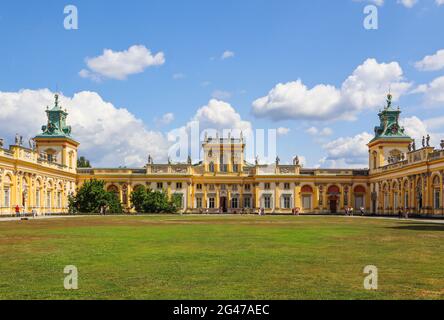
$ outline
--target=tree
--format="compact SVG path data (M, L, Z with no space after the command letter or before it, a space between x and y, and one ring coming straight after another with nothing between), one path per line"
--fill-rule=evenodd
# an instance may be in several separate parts
M97 180L91 180L87 181L80 187L75 196L70 196L69 200L70 212L93 213L100 213L100 209L103 207L106 207L108 212L115 213L123 213L122 205L116 195L110 192L105 191L105 182Z
M80 168L91 168L90 161L85 158L86 157L82 156L77 160L77 167Z
M146 189L144 186L140 186L134 190L131 194L130 200L133 205L133 206L137 212L144 212L143 206L146 198Z
M165 192L159 191L155 191L142 187L138 187L131 195L131 202L133 206L137 212L146 213L177 213L177 212L181 206L182 201L182 197L179 195L173 195L169 201L168 196Z

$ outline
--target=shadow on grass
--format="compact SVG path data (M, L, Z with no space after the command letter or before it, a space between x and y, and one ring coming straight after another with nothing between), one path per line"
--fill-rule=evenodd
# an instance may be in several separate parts
M392 227L389 227L389 229L403 230L422 231L440 231L444 232L444 224L413 224L409 225L405 225Z

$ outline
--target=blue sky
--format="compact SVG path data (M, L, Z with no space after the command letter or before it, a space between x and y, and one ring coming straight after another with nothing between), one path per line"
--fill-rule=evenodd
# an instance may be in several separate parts
M1 1L0 6L0 114L0 136L10 141L16 131L30 136L38 131L45 115L38 114L54 91L60 91L73 118L74 133L83 145L82 152L97 165L140 165L149 152L160 160L165 158L165 148L152 146L156 143L167 143L167 132L183 127L207 105L205 122L218 128L224 125L224 119L242 122L238 127L267 128L286 128L289 133L278 136L278 152L281 159L288 163L295 154L305 157L307 166L365 166L365 147L362 142L371 134L377 122L377 110L383 106L385 93L391 85L412 135L419 137L429 130L436 145L440 139L441 118L444 114L443 81L439 81L444 74L444 62L438 52L444 48L444 7L438 0L397 1L308 0L178 1L72 1L44 0L38 1ZM123 53L133 46L144 46L152 56L163 52L163 63L143 67L141 72L128 74L121 79L104 76L89 67L86 59L102 56L105 49ZM364 7L376 3L379 17L379 29L367 30L363 27ZM65 30L63 8L71 3L78 8L79 30ZM416 63L434 54L432 72ZM96 78L79 76L81 69L96 74ZM265 97L269 100L253 107L254 102ZM284 85L275 91L277 98L269 94L280 83ZM340 88L351 75L346 92ZM355 89L359 96L368 96L362 101L356 101ZM232 56L222 60L223 52L232 52ZM140 137L128 131L144 130ZM364 75L353 72L363 65ZM209 104L214 97L219 103ZM120 142L112 134L122 136ZM131 140L125 147L125 139Z

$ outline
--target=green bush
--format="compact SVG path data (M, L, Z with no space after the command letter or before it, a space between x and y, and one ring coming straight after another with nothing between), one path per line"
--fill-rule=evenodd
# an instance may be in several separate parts
M109 213L119 214L123 212L122 204L115 194L105 191L105 181L91 180L84 183L78 190L75 196L71 195L68 199L69 203L69 209L70 213L100 213L101 207L106 207L106 211Z
M180 208L182 200L181 195L173 195L170 200L165 192L159 191L155 191L142 187L140 187L131 194L131 202L136 211L140 213L177 213Z

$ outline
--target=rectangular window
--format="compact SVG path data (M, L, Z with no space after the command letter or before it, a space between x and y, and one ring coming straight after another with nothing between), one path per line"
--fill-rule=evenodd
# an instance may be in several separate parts
M10 191L9 187L5 187L4 192L4 206L9 208L10 206Z
M251 198L249 197L245 197L244 200L244 208L248 208L247 209L251 208Z
M197 190L202 190L202 184L197 184L196 187Z
M291 207L291 196L284 196L283 200L284 204L283 202L284 209L290 209Z
M182 189L182 184L183 183L180 182L176 183L176 189Z
M311 195L307 195L302 197L302 201L303 209L306 210L311 210L311 207L312 199Z
M434 192L434 207L435 209L439 209L440 207L440 189L435 189Z
M176 194L174 195L180 199L180 208L182 209L184 206L184 199L183 194L178 193L174 193Z
M250 184L246 184L245 187L245 191L250 191L251 189L251 185Z
M265 209L271 209L271 196L264 196L264 205Z
M226 190L226 186L227 185L223 184L221 186L220 184L220 189L224 191Z
M209 198L209 207L210 209L214 209L215 207L215 199L213 198Z
M52 205L51 200L51 191L47 191L46 196L46 206L47 208L51 208Z
M404 201L404 207L406 210L409 206L409 203L408 194L406 191Z
M355 207L358 211L361 207L365 207L364 202L364 197L362 196L355 196Z
M37 189L36 192L36 207L40 207L40 196L41 192L40 194L40 189Z
M58 208L62 208L62 196L61 192L58 192L57 195L57 206Z
M162 190L163 188L163 183L162 182L158 182L157 185L157 189Z
M236 209L238 208L238 198L232 198L231 203L231 208Z
M201 207L202 209L202 199L201 197L197 197L196 200L196 208L200 209Z
M235 164L233 166L233 172L239 172L239 165Z
M210 184L209 186L209 190L213 191L214 189L215 191L215 185L214 184Z
M264 186L265 191L266 190L270 190L270 183L265 183Z
M236 185L235 183L232 187L232 191L237 191L238 189L237 183Z

